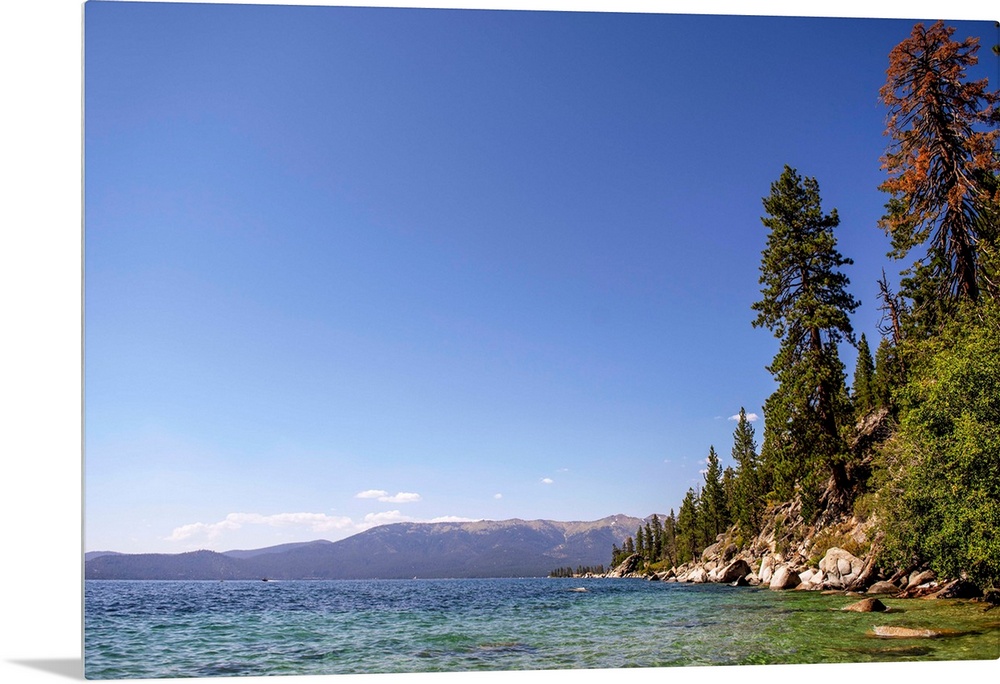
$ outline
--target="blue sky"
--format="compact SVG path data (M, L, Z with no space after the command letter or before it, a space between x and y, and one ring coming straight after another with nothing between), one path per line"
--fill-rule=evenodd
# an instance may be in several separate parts
M319 538L338 539L378 523L405 520L543 518L586 521L619 512L640 516L676 508L688 487L698 485L710 444L728 465L736 412L758 412L775 385L766 370L778 340L751 325L764 232L761 200L786 163L819 181L825 209L840 212L839 248L857 263L846 270L862 306L852 322L876 344L876 278L901 268L884 257L889 245L875 225L886 198L878 192L885 112L876 101L891 47L908 35L913 21L256 6L167 5L90 2L85 5L85 547L133 552L245 548ZM957 36L980 35L986 45L976 77L998 77L993 23L956 21ZM854 350L842 349L849 376Z

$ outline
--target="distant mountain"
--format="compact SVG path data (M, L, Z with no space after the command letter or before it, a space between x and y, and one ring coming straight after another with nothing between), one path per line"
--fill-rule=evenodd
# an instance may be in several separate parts
M265 554L286 552L297 548L313 546L327 546L334 543L326 540L315 540L317 541L289 543L258 549L250 550L234 550L222 552L223 555L235 558L250 558Z
M318 541L220 553L205 550L179 554L107 554L86 560L85 573L86 579L380 579L544 576L557 567L609 565L613 543L619 545L645 521L631 516L617 515L590 522L525 521L520 519L453 523L399 523L377 527L336 542Z
M85 562L95 558L106 555L121 555L117 552L109 551L93 551L85 553Z

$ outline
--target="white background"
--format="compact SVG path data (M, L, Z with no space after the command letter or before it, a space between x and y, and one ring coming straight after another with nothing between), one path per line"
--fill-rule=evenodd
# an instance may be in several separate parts
M81 291L82 265L82 3L75 0L5 0L0 11L0 58L2 101L0 108L0 356L0 503L0 682L51 682L82 678L82 578ZM831 682L843 679L920 682L959 681L1000 681L1000 661L861 665L738 667L636 672L588 671L422 675L200 679L184 681L295 682L431 683L452 682L604 683L622 677L724 679L751 683L772 681L776 676L789 681ZM451 2L370 2L374 5L642 11L832 16L968 19L1000 19L994 3L963 0L929 2L851 1L821 0L808 3L766 1L736 2L679 0L670 2L556 0L482 1ZM269 4L336 4L320 2L273 2Z

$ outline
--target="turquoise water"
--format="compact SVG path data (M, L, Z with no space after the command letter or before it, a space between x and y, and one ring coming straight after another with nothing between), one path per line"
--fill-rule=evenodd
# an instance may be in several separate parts
M838 609L857 599L806 592L783 592L713 585L683 585L620 579L469 579L465 580L412 580L247 582L87 581L85 588L85 674L93 679L588 668L607 668L768 663L812 663L923 660L994 659L1000 657L1000 609L984 612L982 603L882 599L893 610L886 614L845 613ZM880 639L869 634L875 624L951 630L950 635L933 639Z

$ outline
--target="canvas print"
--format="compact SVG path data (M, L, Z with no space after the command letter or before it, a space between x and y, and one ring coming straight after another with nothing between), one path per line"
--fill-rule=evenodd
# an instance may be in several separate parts
M746 664L996 660L1000 652L1000 248L1000 32L993 21L905 20L89 1L85 5L85 516L84 665L89 679L539 670Z

